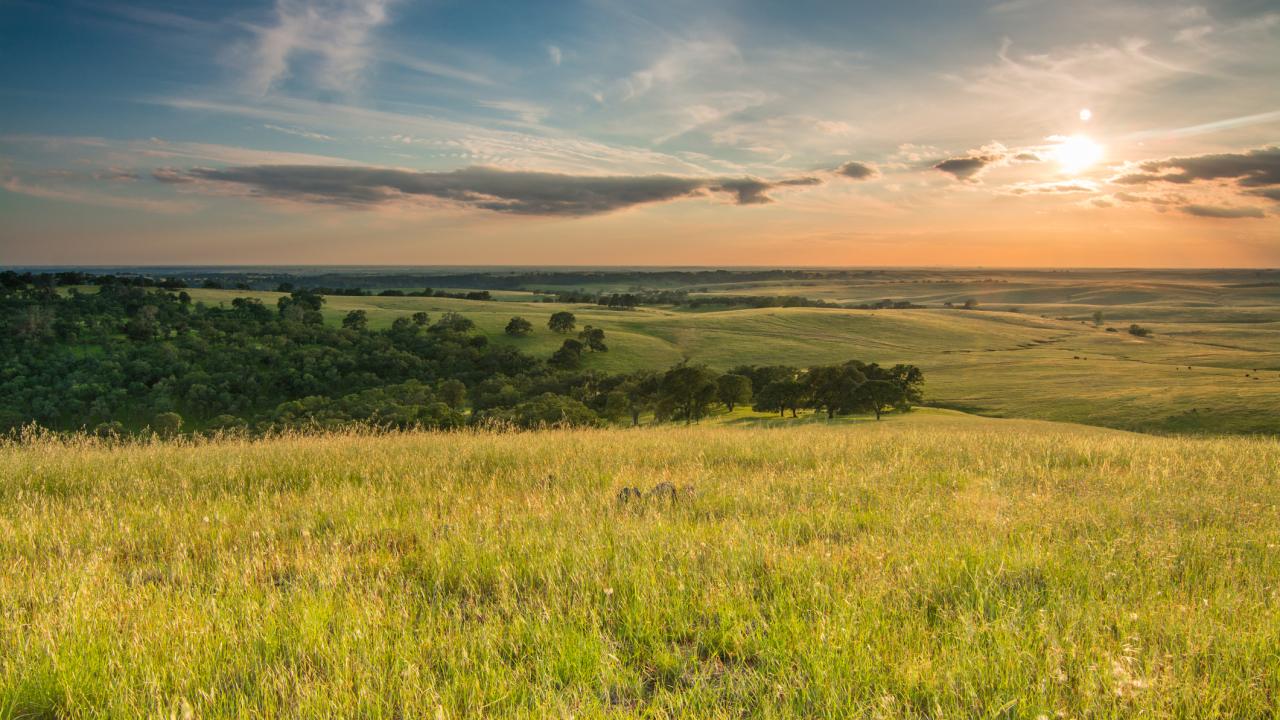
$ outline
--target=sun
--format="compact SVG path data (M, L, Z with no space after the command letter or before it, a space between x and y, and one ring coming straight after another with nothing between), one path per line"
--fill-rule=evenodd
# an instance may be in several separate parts
M1084 135L1074 135L1061 139L1053 150L1053 157L1059 164L1064 172L1071 174L1077 174L1095 164L1102 158L1104 150L1102 146Z

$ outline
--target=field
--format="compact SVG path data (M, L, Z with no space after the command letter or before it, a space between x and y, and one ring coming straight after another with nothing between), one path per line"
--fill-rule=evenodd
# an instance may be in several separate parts
M991 419L927 409L886 419L743 428L720 425L503 434L411 434L101 445L87 439L32 439L0 450L0 717L842 717L1275 717L1280 706L1280 445L1251 438L1166 438L1058 423ZM678 500L616 503L620 487L681 486Z
M326 312L334 324L351 309L366 309L374 326L387 326L396 318L422 309L437 315L451 309L472 318L492 341L513 344L533 354L548 357L564 338L546 330L546 320L555 310L572 310L580 323L604 328L611 351L589 357L587 366L609 372L664 368L685 358L724 370L741 363L808 365L856 358L884 363L914 363L926 371L926 394L931 403L985 415L1070 421L1140 431L1172 433L1279 433L1280 419L1280 281L1269 271L990 271L903 270L868 271L864 280L799 284L759 283L677 287L706 295L793 295L849 303L907 299L924 309L874 311L824 308L686 310L655 306L623 311L584 305L530 302L518 293L499 294L499 303L429 298L329 297ZM274 304L277 293L193 289L195 299L215 303L250 293ZM524 339L506 338L501 329L514 314L531 319L538 331ZM1126 333L1131 322L1150 328L1154 334L1144 339ZM969 298L979 303L976 310L946 309L944 303L962 304ZM1104 324L1095 327L1092 313L1102 311ZM627 287L597 286L592 290L621 291Z

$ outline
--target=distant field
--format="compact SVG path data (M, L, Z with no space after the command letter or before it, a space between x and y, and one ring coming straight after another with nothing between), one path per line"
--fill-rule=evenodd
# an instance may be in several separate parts
M737 430L715 425L512 434L404 434L104 447L85 440L0 446L0 717L275 717L453 718L466 717L1275 717L1280 708L1280 446L1271 440L1162 438L1073 425L988 419L924 409L884 420ZM664 481L691 488L674 503L616 504L621 486L649 489Z
M857 358L885 363L903 362L921 365L926 375L929 401L987 415L1073 421L1125 429L1164 432L1280 433L1280 286L1247 284L1236 274L1225 278L1187 273L1153 279L1112 273L1059 279L1059 272L987 282L934 273L922 278L903 270L903 280L873 275L864 285L754 285L724 289L729 294L794 294L853 302L903 298L930 307L922 310L754 309L692 311L648 306L620 312L595 306L518 301L482 302L430 298L328 297L325 312L334 324L351 309L365 309L376 328L421 309L436 315L449 310L465 313L494 342L512 344L534 355L549 356L564 339L545 328L552 312L571 309L580 323L605 328L610 352L589 357L586 366L609 372L666 367L685 358L724 369L743 363L808 365ZM239 295L254 295L274 304L276 293L218 290L190 290L197 301L226 302ZM513 315L525 316L538 328L532 337L511 340L501 330ZM962 303L969 296L979 300L979 310L942 309L942 302ZM1135 321L1156 333L1142 340L1124 332ZM1017 299L1019 313L995 304L992 298ZM1094 327L1093 311L1104 312L1104 326Z

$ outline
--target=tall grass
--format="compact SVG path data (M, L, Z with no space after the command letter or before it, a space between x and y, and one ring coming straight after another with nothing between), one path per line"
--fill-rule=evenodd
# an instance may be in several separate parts
M1273 717L1280 705L1280 444L1259 439L1168 439L1032 422L971 420L938 412L877 424L759 429L713 427L490 433L362 435L108 445L91 439L32 438L0 448L0 716L9 717L741 717ZM674 502L616 503L618 489L665 482L694 489Z

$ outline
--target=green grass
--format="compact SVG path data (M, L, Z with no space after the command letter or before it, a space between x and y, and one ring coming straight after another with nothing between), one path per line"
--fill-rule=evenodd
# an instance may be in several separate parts
M545 328L552 312L571 309L580 323L605 328L610 352L589 356L585 366L607 372L665 368L686 358L724 370L742 363L812 365L856 358L884 363L913 363L925 370L928 401L987 415L1081 422L1129 430L1187 433L1280 433L1280 294L1273 288L1232 289L1219 282L1210 293L1202 279L1184 289L1130 279L1072 283L1062 288L1040 278L1038 292L1060 304L1041 308L1049 318L1030 311L921 309L874 311L812 308L750 309L693 312L651 307L625 311L556 303L486 302L427 298L329 297L324 312L334 324L351 309L366 309L373 327L386 327L396 318L423 309L437 317L444 311L462 312L493 342L513 345L537 356L548 357L565 338ZM1154 329L1154 337L1142 339L1064 317L1089 318L1096 305L1062 304L1071 299L1137 299L1141 287L1162 286L1164 304L1107 306L1108 325L1124 328L1137 321ZM510 339L501 331L514 314L533 321L536 332L528 338ZM225 302L245 292L192 290L197 301ZM937 282L881 284L887 287L929 288L935 295L913 297L934 302ZM866 299L896 295L860 288ZM1196 304L1213 292L1218 299L1210 308ZM273 305L276 293L250 293ZM779 290L797 294L807 287L787 287ZM823 286L807 286L816 295L823 295ZM1276 296L1267 305L1266 292Z
M0 717L362 717L923 717L1268 718L1280 711L1280 444L1257 438L1165 438L1064 424L997 420L926 410L884 420L790 423L738 415L727 425L499 434L356 435L105 446L88 439L40 440L0 447ZM676 504L616 505L619 487L692 486Z

